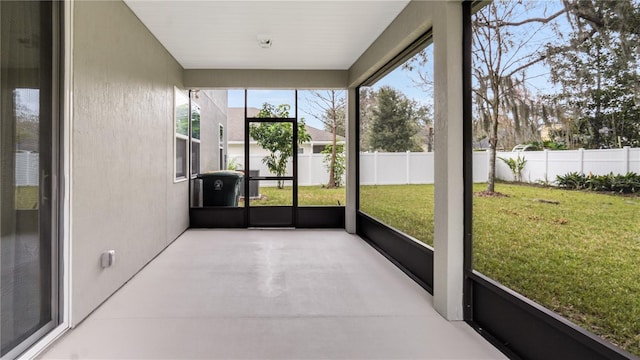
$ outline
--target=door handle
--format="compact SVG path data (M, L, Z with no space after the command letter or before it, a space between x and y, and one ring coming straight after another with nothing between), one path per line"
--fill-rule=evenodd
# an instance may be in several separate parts
M48 175L47 175L44 169L42 171L41 169L40 189L40 198L43 203L48 201L48 197L46 195L46 179L50 176Z

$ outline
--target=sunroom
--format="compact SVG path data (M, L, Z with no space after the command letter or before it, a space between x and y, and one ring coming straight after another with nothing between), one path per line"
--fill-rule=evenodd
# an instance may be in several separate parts
M566 296L585 300L565 302L561 289L549 296L558 303L547 303L546 289L564 287L544 269L556 266L551 249L532 248L532 257L519 237L533 238L547 228L574 224L573 209L545 192L519 194L524 181L506 168L507 157L531 159L523 174L532 177L536 153L474 151L479 128L491 113L478 93L478 45L489 55L501 25L546 24L579 13L575 4L549 3L549 8L516 9L518 16L479 24L481 11L503 16L511 1L0 1L2 82L2 358L514 358L514 359L635 359L640 343L637 320L602 329L592 314L577 305L590 299L580 297L581 288ZM526 131L540 135L535 121L516 128L504 124L532 117L533 102L496 102L496 122L503 131L488 132L492 150L509 143L492 138L528 140ZM610 154L576 150L583 174L588 156L619 156L623 169L640 173L640 153L623 135L611 141ZM636 196L600 200L629 230L616 236L632 237L640 222ZM211 191L221 190L222 180L208 183L209 176L233 175L236 180L232 199L224 203L208 202ZM580 258L569 247L558 250L566 261L557 266L571 281L581 279ZM504 64L512 62L513 79L524 79L524 68L537 79L548 56L522 68L505 49ZM610 293L634 293L635 285L611 272ZM625 268L624 249L633 257L638 244L613 249L611 255ZM273 151L274 130L286 131L285 146ZM553 158L568 155L541 150L548 177ZM532 33L513 31L503 50ZM237 131L237 152L230 151L229 132ZM500 178L491 196L478 190ZM620 297L632 316L639 305ZM233 111L243 123L236 127L228 122ZM509 82L512 92L535 98ZM561 230L548 236L560 245ZM520 46L533 54L541 45ZM509 197L521 208L498 202ZM519 260L526 270L510 271Z

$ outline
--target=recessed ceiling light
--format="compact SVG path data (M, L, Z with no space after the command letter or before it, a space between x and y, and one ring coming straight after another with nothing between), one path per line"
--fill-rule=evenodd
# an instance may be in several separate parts
M258 45L262 48L270 48L272 44L272 40L270 36L268 35L258 35L257 38Z

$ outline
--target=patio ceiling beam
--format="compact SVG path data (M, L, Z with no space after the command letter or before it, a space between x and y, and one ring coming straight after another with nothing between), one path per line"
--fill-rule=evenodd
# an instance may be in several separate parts
M227 89L240 88L263 89L347 89L348 70L265 70L243 69L186 69L183 74L183 80L185 88L212 88Z

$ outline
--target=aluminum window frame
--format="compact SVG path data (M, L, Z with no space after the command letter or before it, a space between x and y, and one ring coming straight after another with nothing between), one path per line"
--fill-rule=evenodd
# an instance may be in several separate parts
M172 177L174 183L180 183L188 180L189 166L190 157L189 148L189 137L188 130L186 135L178 133L177 128L177 116L178 96L184 96L187 100L187 105L189 102L189 96L182 90L174 85L173 102L172 128L173 130L173 160ZM177 169L178 163L178 139L185 141L184 150L185 157L182 168L183 172L179 174Z
M71 202L71 187L72 143L72 125L73 113L72 109L73 59L73 4L75 0L52 2L52 100L52 114L53 118L52 131L52 197L54 201L52 208L52 223L51 232L53 244L52 251L52 320L49 325L45 325L6 354L3 358L30 359L37 356L70 328L71 320Z

